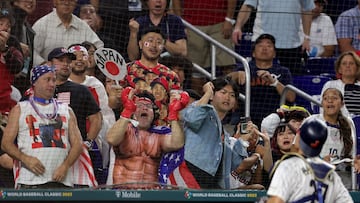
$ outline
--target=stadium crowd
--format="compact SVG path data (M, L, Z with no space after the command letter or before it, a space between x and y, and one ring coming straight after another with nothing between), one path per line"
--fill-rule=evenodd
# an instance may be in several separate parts
M329 170L337 174L346 189L353 190L351 171L360 172L360 158L356 155L358 151L356 128L359 124L352 120L359 115L360 93L360 25L357 20L360 15L360 0L339 4L343 1L311 0L243 0L131 0L127 1L105 0L3 0L0 4L0 103L1 119L0 188L32 189L39 188L96 188L103 187L139 189L159 189L169 186L197 189L272 189L269 195L271 200L277 193L271 186L271 177L292 152L301 157L319 157L328 164ZM216 78L207 78L193 64L210 72L212 60L209 43L183 24L182 18L191 23L197 29L223 44L225 48L237 51L245 43L250 43L248 61L250 72L250 116L244 115L245 105L240 95L245 93L247 75L242 64L220 49L216 49ZM318 95L308 95L318 99L320 106L319 111L299 105L297 91L287 91L284 104L280 104L286 85L296 85L295 80L304 76L327 77L329 82L318 88ZM96 50L110 48L124 57L126 73L122 79L115 80L99 66ZM307 143L301 132L302 122L313 119L325 124L326 135L319 148ZM314 59L322 61L332 60L331 70L315 74L308 64ZM323 184L327 181L320 180L315 172L313 180ZM309 148L320 150L314 155L308 152ZM313 163L305 163L314 171Z

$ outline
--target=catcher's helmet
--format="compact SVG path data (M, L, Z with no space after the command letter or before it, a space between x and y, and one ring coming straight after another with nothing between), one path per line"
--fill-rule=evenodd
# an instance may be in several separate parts
M323 121L314 117L310 117L306 119L305 119L302 124L300 128L300 147L306 157L314 157L319 155L324 144L327 138L327 136L328 132L326 123Z

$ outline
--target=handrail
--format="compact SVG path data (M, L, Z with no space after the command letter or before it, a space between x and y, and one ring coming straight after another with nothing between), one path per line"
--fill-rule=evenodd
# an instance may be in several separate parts
M245 78L245 116L248 117L250 116L250 70L248 62L245 58L238 54L234 51L223 45L206 34L185 20L183 18L182 21L185 27L191 30L202 37L208 41L212 43L211 50L212 55L211 68L211 79L215 78L215 62L214 55L216 47L220 48L221 49L230 55L239 60L243 64L245 72L246 77ZM239 98L244 98L241 94Z
M286 85L283 90L283 92L282 92L279 106L285 104L286 100L286 95L289 90L291 90L295 92L298 95L309 101L310 101L321 107L322 106L320 102L321 101L319 101L315 99L310 95L303 91L292 85Z
M355 126L353 120L350 121L350 119L346 117L347 120L350 125L352 140L353 138L353 144L352 157L355 161L355 159L357 155L357 138ZM357 182L357 174L354 167L354 164L350 164L352 165L351 170L351 178L352 182L351 187L352 190L356 190Z
M322 106L320 101L319 101L315 99L305 92L297 88L292 85L286 85L283 90L280 101L280 106L284 104L285 104L286 99L286 95L289 90L291 90L295 92L298 95L309 101L310 101L316 104L320 107ZM348 118L346 118L347 120L350 124L351 131L351 135L353 139L353 160L356 156L356 152L357 142L355 131L356 132L353 122L350 122ZM351 187L354 191L356 188L356 175L355 171L354 166L352 166L351 171L351 176L352 182Z

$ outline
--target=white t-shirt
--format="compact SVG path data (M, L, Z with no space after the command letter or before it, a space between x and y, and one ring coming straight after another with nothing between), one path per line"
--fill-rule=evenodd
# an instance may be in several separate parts
M323 13L321 13L318 17L312 20L310 35L311 40L310 41L310 48L311 46L310 54L314 48L315 46L317 50L315 56L320 56L324 51L324 46L331 45L337 45L337 37L336 39L335 29L330 17L327 15Z

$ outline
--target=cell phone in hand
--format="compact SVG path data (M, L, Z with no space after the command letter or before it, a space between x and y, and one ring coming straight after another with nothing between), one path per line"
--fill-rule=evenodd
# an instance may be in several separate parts
M241 117L240 120L240 133L243 134L247 134L248 132L246 128L247 128L248 121L250 121L250 117Z

